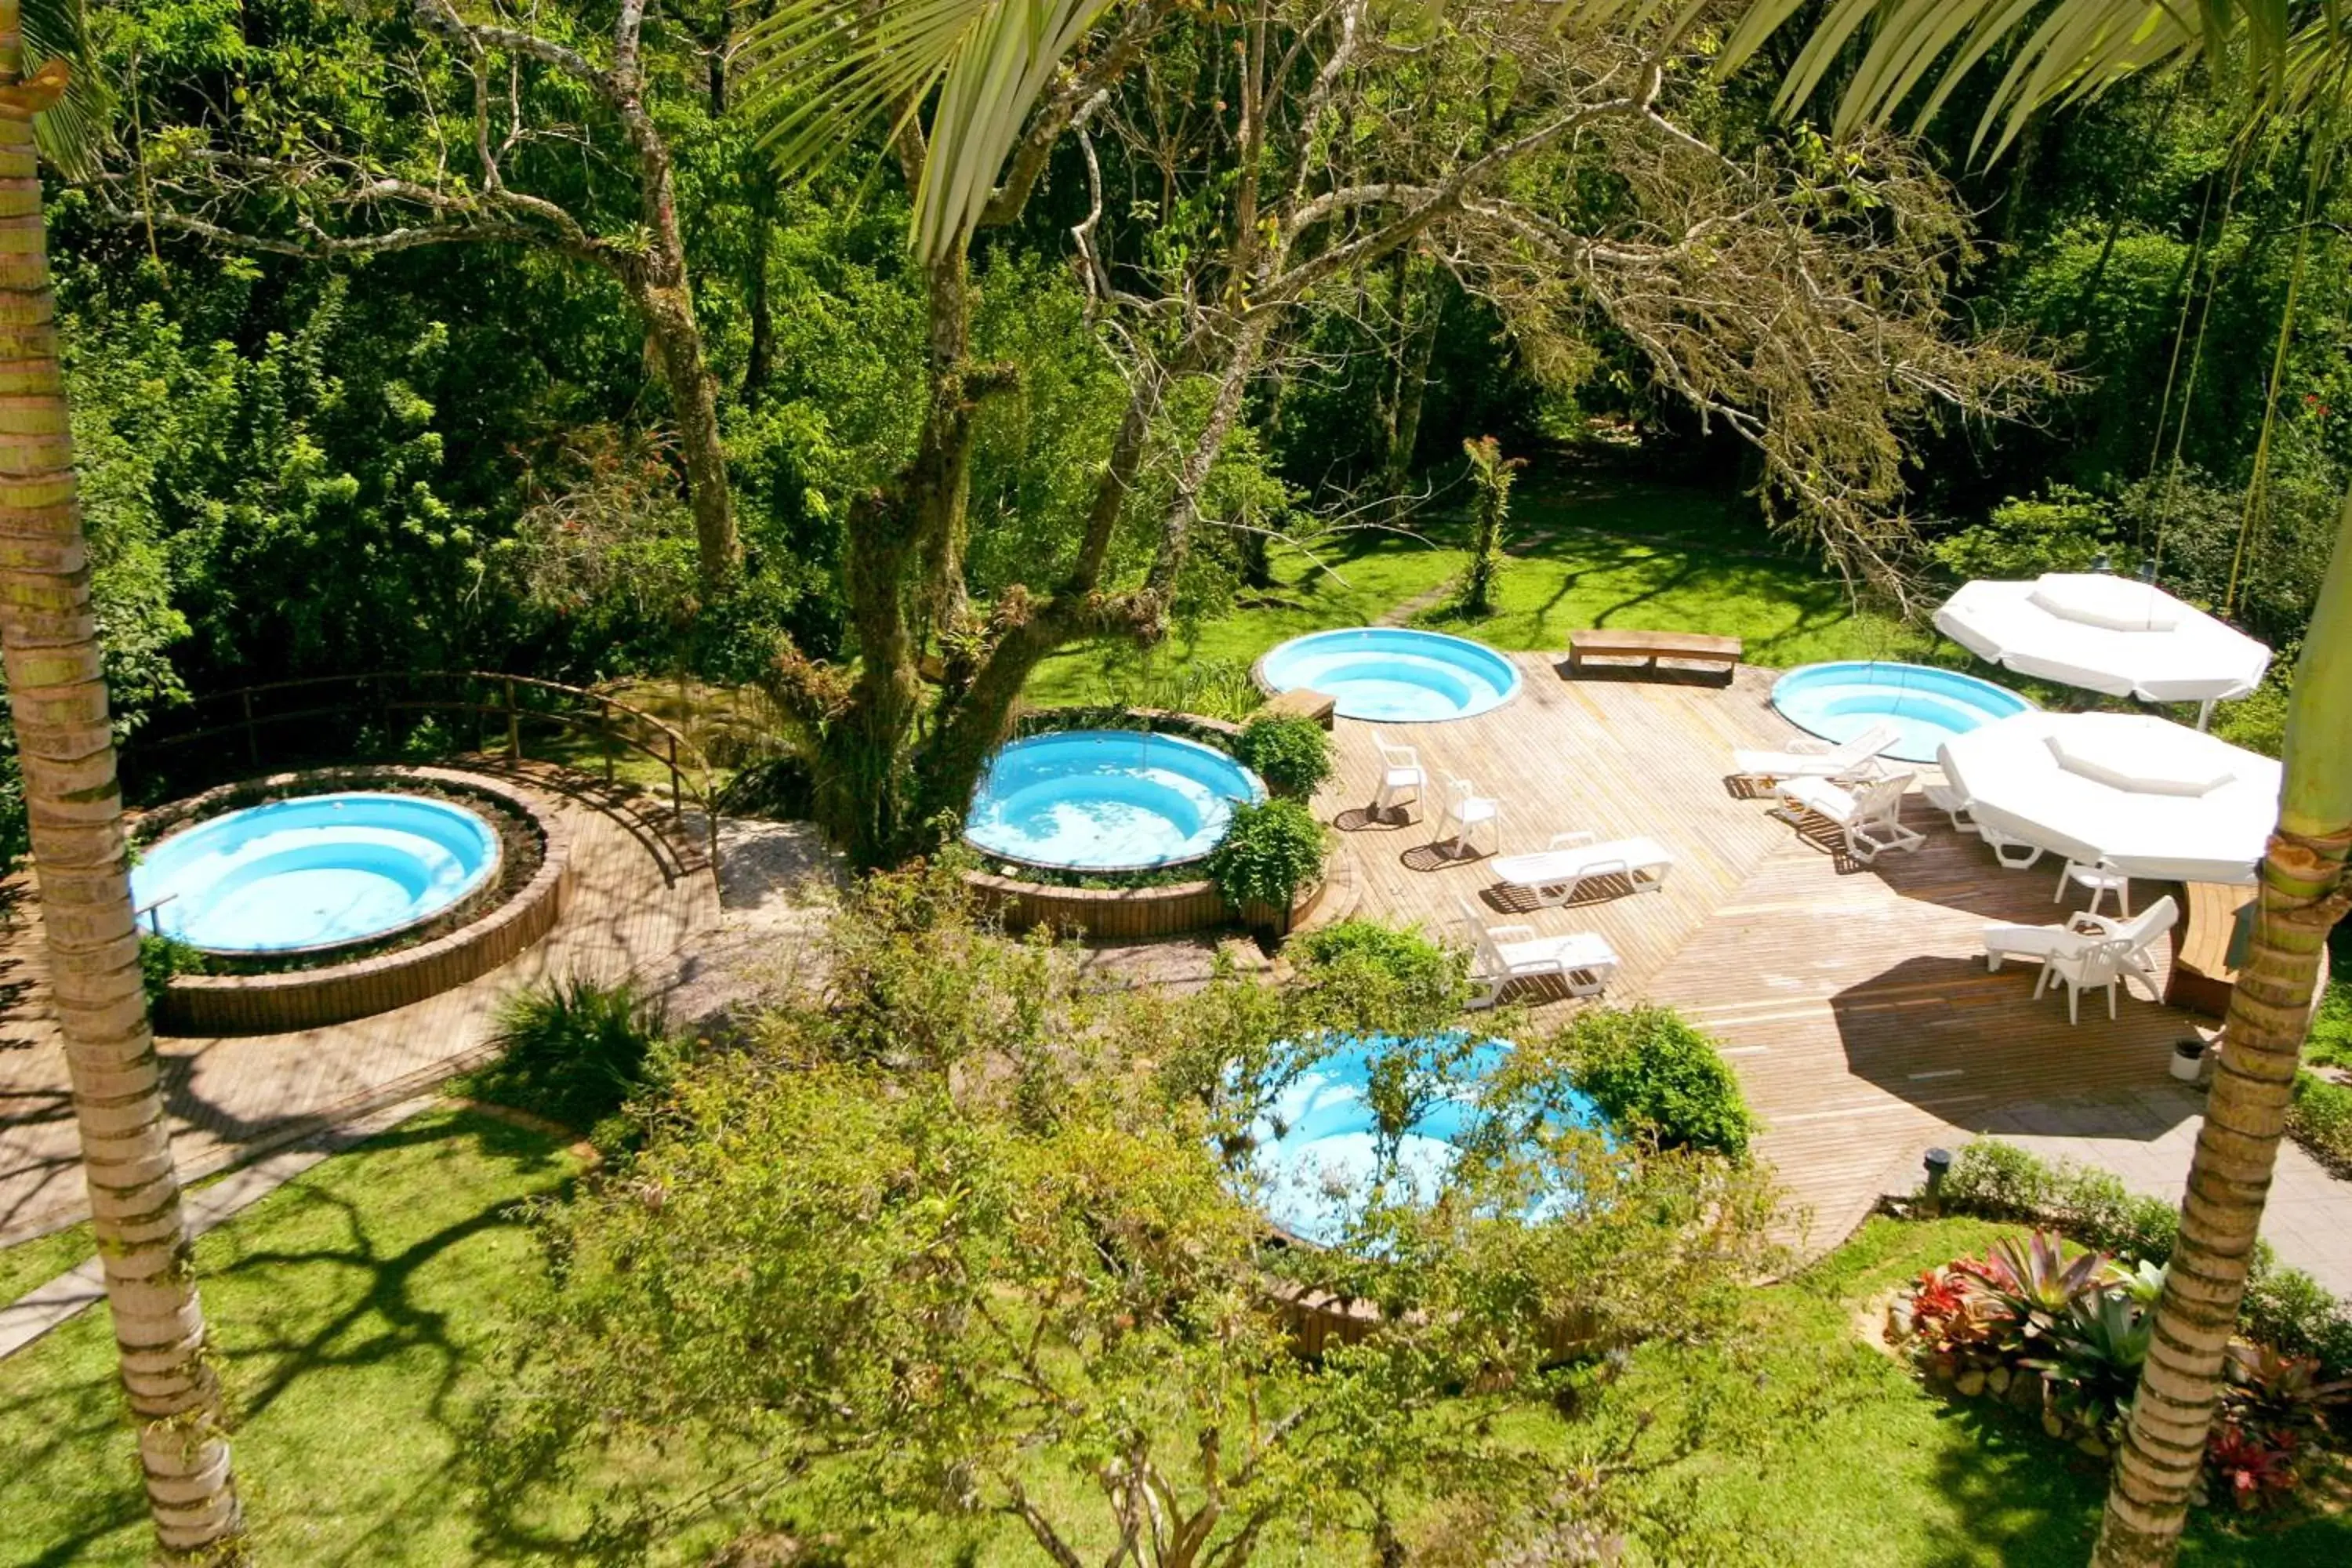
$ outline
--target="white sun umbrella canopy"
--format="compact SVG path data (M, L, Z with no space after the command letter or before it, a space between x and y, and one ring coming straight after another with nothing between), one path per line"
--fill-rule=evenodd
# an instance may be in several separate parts
M2261 684L2272 657L2268 647L2150 584L2101 573L2047 574L2031 582L1976 581L1965 584L1932 617L1937 628L1983 658L2019 672L2115 696L2131 696L2155 702L2196 701L2205 705L2246 695Z
M2033 710L1956 736L1940 749L1938 761L1978 823L2084 863L2105 861L2130 877L2189 882L2251 883L2277 816L2281 779L2280 763L2154 716L2116 713L2056 714Z

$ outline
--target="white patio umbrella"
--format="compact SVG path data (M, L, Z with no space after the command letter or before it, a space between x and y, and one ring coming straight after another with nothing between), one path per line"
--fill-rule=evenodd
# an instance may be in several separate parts
M2268 647L2149 584L2105 574L2046 574L2031 582L1974 581L1966 584L1933 615L1937 628L1985 659L2017 671L2111 695L2134 696L2148 701L2199 701L2202 729L2215 701L2244 696L2260 685L2272 657Z
M1939 749L1940 764L1978 823L2084 863L2105 860L2128 876L2155 879L2243 884L2252 880L2279 810L2280 763L2168 721L2139 714L2032 712L1999 721L1955 737Z

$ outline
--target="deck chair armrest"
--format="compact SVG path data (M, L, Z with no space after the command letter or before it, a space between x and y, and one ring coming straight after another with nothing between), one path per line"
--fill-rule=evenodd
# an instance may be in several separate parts
M2067 927L2071 931L2090 936L2113 937L2120 922L2111 918L2088 911L2076 913Z

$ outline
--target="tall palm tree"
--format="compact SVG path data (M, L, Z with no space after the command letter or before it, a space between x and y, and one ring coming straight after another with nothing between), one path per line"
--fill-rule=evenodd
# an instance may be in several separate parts
M0 638L28 816L56 1018L64 1043L99 1253L158 1542L169 1560L234 1557L241 1525L173 1167L156 1056L145 1010L113 750L76 482L41 206L38 150L68 159L88 142L89 106L64 97L79 40L78 0L0 0Z
M2095 1555L2102 1568L2171 1561L2221 1392L2224 1354L2242 1296L2329 929L2345 912L2345 866L2352 838L2352 495L2347 495L2339 538L2298 668L2290 714L2280 822L2263 865L2259 920L2225 1026L2225 1046L2189 1175L2182 1226ZM1906 108L1924 124L1969 74L1997 62L2003 68L1976 131L1979 147L1998 155L2035 111L2093 96L2132 74L2194 61L2263 114L2312 112L2332 131L2352 66L2352 5L2333 0L1827 0L1781 89L1784 108L1810 101L1836 65L1853 68L1836 110L1841 127L1890 120ZM1057 64L1115 0L779 0L760 43L759 88L778 110L777 150L787 166L815 162L875 119L909 115L935 88L940 97L915 214L915 244L928 260L959 247ZM1567 0L1562 25L1596 26L1714 13L1707 0ZM1810 0L1749 0L1722 51L1727 69L1748 57Z
M2290 698L2280 816L2262 866L2258 921L2224 1026L2224 1047L2189 1174L2181 1226L2094 1558L2095 1568L2138 1568L2172 1562L2203 1460L2331 928L2347 913L2346 861L2352 841L2352 497L2349 493ZM2315 7L2272 0L1831 0L1781 89L1784 106L1810 99L1834 61L1853 61L1853 74L1837 109L1841 125L1886 120L1911 102L1920 122L1937 113L1963 76L2002 55L2006 65L1976 131L1979 144L1998 153L2037 109L2093 95L2131 73L2198 59L2218 85L2242 92L2255 115L2309 114L2321 135L2335 133L2352 63L2352 15L2335 0ZM1803 0L1756 0L1737 27L1725 53L1736 64L1797 11Z

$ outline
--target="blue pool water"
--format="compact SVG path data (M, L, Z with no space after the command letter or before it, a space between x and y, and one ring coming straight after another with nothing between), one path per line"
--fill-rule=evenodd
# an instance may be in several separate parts
M1037 866L1082 870L1133 870L1169 866L1205 857L1223 837L1235 803L1265 799L1265 788L1253 773L1219 750L1179 737L1127 731L1074 731L1041 735L1006 744L996 754L976 794L964 828L966 840L985 853Z
M1469 717L1496 708L1517 693L1521 678L1516 666L1503 655L1468 639L1423 630L1370 627L1313 633L1282 643L1265 656L1257 668L1262 681L1276 692L1306 688L1334 697L1338 714L1355 719L1396 722L1426 722Z
M1394 1040L1385 1036L1347 1040L1292 1082L1250 1130L1255 1196L1268 1218L1288 1234L1320 1246L1337 1245L1360 1214L1381 1169L1374 1139L1377 1121L1365 1092L1373 1062ZM1414 1201L1433 1199L1480 1120L1479 1086L1505 1062L1512 1047L1504 1039L1489 1039L1468 1054L1455 1091L1439 1099L1406 1131L1399 1144L1392 1181L1409 1185ZM1567 1115L1570 1122L1607 1135L1605 1117L1589 1097L1567 1091ZM1539 1218L1565 1198L1558 1194L1539 1204L1528 1218Z
M394 931L446 910L487 882L499 863L499 838L491 825L478 815L436 798L350 791L274 802L208 818L154 845L131 872L131 894L146 928L218 952L265 953L336 945Z
M1940 744L1985 724L2025 711L2033 706L2025 697L2004 687L1959 672L1900 662L1843 661L1803 666L1782 676L1773 688L1772 703L1787 719L1812 734L1833 742L1847 741L1875 723L1893 721L1902 738L1884 754L1895 760L1934 763Z

